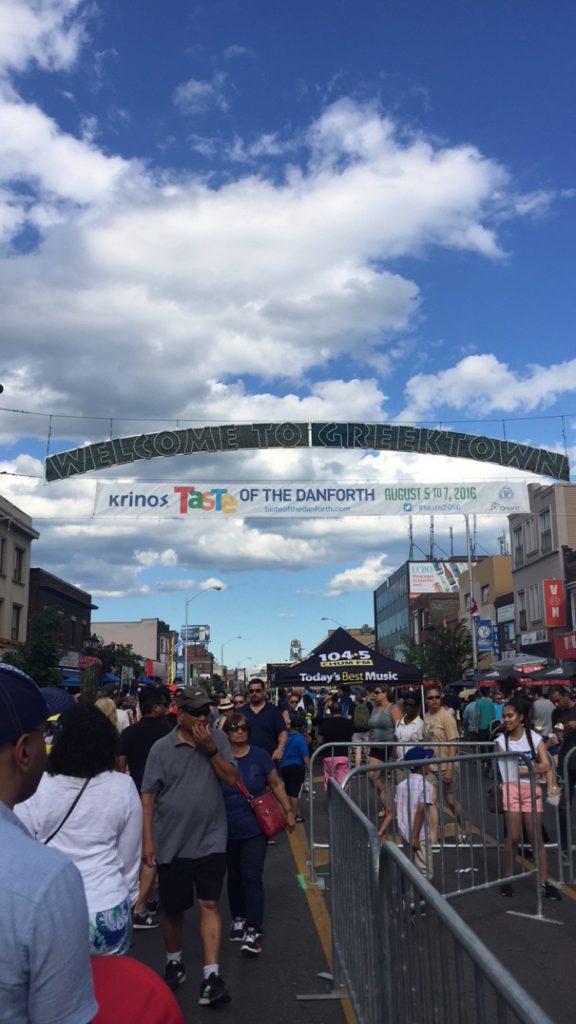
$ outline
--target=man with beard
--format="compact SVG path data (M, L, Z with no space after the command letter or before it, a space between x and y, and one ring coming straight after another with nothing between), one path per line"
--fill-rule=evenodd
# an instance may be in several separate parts
M250 741L252 745L260 748L269 753L273 760L280 761L283 756L287 740L287 726L283 715L279 708L267 701L264 683L259 678L254 678L249 681L248 689L249 705L242 710L250 725Z

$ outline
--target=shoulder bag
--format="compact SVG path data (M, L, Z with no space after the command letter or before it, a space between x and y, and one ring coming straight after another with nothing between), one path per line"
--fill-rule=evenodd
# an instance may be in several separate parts
M249 803L261 830L267 839L271 839L286 828L286 818L276 799L270 790L259 796L253 796L242 781L238 779L236 784Z
M90 779L86 779L84 783L67 812L56 829L51 834L48 838L43 841L43 845L47 845L54 838L71 815L73 811L87 787Z

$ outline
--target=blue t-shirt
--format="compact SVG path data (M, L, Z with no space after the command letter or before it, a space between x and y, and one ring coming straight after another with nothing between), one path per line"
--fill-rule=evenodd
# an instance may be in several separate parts
M258 713L254 712L250 706L242 709L243 713L250 725L250 742L256 746L266 751L271 755L278 748L278 736L287 730L287 726L281 711L275 705L267 703Z
M280 762L281 769L293 765L304 767L304 758L309 756L309 750L308 745L301 733L289 733L283 757Z
M13 812L0 800L0 918L2 933L0 960L0 1022L7 1024L86 1024L94 1018L98 1008L94 997L89 955L89 921L83 883L79 871L62 853L35 841Z
M261 833L260 827L247 799L237 787L221 783L223 792L228 824L228 839L239 839L250 838ZM267 777L275 767L273 760L267 752L253 745L243 757L237 757L237 765L238 773L247 788L253 796L261 796L267 789Z

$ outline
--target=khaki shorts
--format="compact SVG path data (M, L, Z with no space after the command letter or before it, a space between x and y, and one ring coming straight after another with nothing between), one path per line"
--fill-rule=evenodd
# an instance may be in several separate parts
M455 765L452 764L452 778L450 782L447 782L442 779L442 789L444 794L454 794L454 785L458 777L458 771ZM426 774L426 780L431 782L435 789L439 789L442 771L431 771Z

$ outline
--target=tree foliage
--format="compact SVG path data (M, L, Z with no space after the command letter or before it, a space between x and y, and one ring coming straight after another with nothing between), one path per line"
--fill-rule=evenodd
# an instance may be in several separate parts
M27 640L16 650L5 653L3 660L27 673L39 686L55 686L62 682L63 676L59 663L63 653L60 637L62 625L62 612L54 607L48 607L30 620Z
M145 674L144 660L134 652L132 645L113 643L104 645L95 637L95 643L90 646L90 655L100 659L102 666L102 674L104 675L109 671L121 677L123 667L133 668L134 678L139 678Z
M462 678L464 672L472 666L473 660L471 635L465 623L461 621L455 629L449 629L441 625L428 632L425 640L418 645L406 640L404 644L404 655L407 661L418 666L423 672L425 679L434 680L446 685Z

